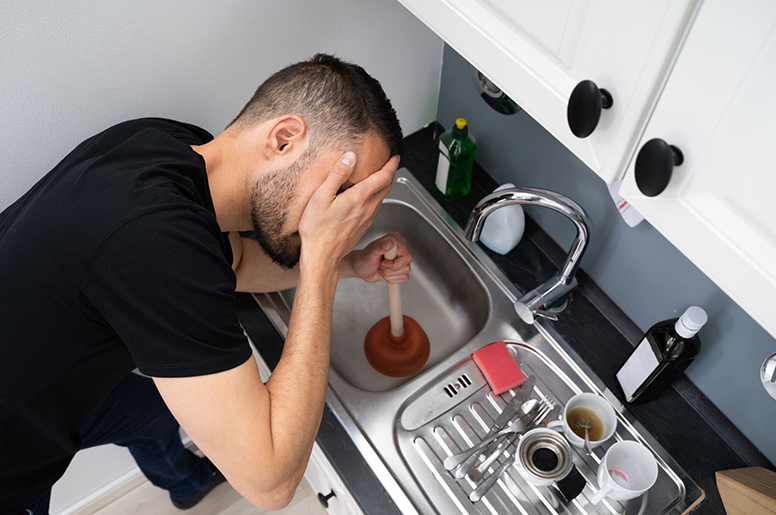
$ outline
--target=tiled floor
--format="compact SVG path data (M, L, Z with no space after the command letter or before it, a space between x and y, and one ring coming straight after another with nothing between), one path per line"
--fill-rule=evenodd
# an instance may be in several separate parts
M171 503L167 492L154 486L147 481L94 513L94 515L180 515L184 514L189 515L258 515L271 513L285 515L326 515L326 511L321 506L316 495L304 479L299 487L291 504L283 510L271 512L257 508L244 499L227 483L218 486L204 499L195 507L184 512L175 508Z

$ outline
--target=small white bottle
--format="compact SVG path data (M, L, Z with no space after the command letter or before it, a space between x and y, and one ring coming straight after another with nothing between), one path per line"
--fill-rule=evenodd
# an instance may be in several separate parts
M487 217L484 224L479 241L491 250L502 255L509 253L519 242L524 234L525 222L524 212L521 205L510 205L496 210ZM515 188L514 184L510 183L506 183L493 190L498 191L509 188Z

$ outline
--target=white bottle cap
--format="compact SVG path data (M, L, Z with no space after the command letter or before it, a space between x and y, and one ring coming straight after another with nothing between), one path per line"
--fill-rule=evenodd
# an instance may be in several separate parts
M707 313L701 307L695 306L690 306L683 314L675 324L675 330L681 337L687 339L692 337L705 325L708 320Z

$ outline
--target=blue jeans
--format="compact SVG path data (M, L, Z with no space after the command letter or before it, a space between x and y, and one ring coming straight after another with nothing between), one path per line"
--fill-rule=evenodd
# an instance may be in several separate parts
M179 436L179 425L166 406L151 379L129 373L114 389L100 406L81 427L79 431L85 448L111 443L128 448L142 472L155 485L169 491L173 499L185 499L195 496L207 487L212 477L212 469L209 463L193 454L184 447ZM26 511L29 515L49 515L50 490Z

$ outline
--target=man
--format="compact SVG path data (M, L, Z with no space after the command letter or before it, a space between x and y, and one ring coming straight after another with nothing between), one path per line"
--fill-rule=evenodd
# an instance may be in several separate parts
M277 72L262 85L232 124L215 139L198 127L168 120L144 119L119 124L82 143L20 199L0 215L0 514L47 514L50 489L80 448L112 442L129 448L144 474L156 485L168 489L176 507L190 508L225 477L250 502L272 510L287 505L303 475L322 414L328 373L332 304L338 278L403 282L409 278L411 255L398 234L398 257L391 262L381 258L393 244L385 236L360 251L353 251L391 187L401 147L401 132L396 115L378 82L361 68L323 54ZM296 286L297 290L283 357L266 385L262 384L249 347L236 318L233 291L272 291ZM209 459L201 460L181 447L176 419ZM237 231L253 230L257 240L241 238ZM136 367L154 381L129 373Z

